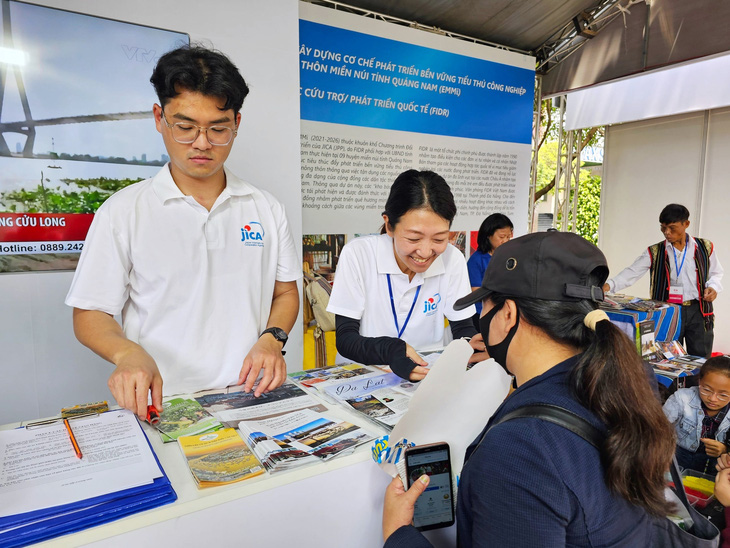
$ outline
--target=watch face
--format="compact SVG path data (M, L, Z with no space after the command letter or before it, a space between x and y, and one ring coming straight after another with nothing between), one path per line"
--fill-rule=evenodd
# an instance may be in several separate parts
M288 336L286 332L282 329L277 327L267 328L263 333L270 333L279 341L284 343L288 340Z

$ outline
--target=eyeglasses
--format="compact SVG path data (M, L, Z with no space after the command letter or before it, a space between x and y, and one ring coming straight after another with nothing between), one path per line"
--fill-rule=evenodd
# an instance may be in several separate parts
M699 392L704 396L709 398L714 396L720 401L726 402L730 400L730 394L724 393L717 393L705 386L701 385L699 387Z
M237 133L237 130L226 126L218 125L214 125L206 127L193 124L186 122L178 122L171 125L166 119L164 111L162 111L162 119L171 130L172 138L177 142L181 144L192 144L198 137L202 129L205 133L206 138L211 145L220 146L224 146L229 144Z

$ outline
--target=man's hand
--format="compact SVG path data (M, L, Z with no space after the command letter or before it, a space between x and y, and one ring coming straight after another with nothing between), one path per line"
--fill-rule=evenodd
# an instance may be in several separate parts
M705 445L705 449L708 456L714 457L718 457L722 454L728 452L724 443L710 438L701 438L700 441Z
M162 408L162 388L163 382L157 366L154 360L144 349L136 345L117 358L116 368L108 381L108 385L114 398L121 407L132 410L142 420L146 419L148 403L148 395L151 391L153 405L161 412Z
M244 391L250 393L259 374L263 368L264 372L254 394L258 398L262 393L268 392L280 386L286 378L286 364L281 351L283 346L271 333L264 333L245 357L238 381L238 386L245 382Z
M418 498L425 490L429 483L430 478L424 474L406 491L399 476L396 476L389 485L386 490L383 509L383 518L382 523L384 540L387 540L391 534L401 527L412 523L415 503Z
M710 287L706 287L703 293L703 300L707 302L711 302L714 301L717 296L717 294L716 290Z
M418 353L413 347L406 343L406 356L416 363L416 367L409 373L409 380L414 381L418 381L423 380L429 371L426 367L428 364Z
M602 287L604 293L606 293L610 291L610 287L608 283L604 283L604 285Z

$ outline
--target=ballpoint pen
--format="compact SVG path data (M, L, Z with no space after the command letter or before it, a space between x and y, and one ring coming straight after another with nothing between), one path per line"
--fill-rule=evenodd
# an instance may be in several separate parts
M69 423L68 419L63 419L63 421L69 436L71 442L77 457L80 459L82 458L82 453Z

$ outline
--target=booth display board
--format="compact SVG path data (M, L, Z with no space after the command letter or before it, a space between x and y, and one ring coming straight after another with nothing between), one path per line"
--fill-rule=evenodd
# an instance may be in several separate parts
M519 236L526 228L533 108L535 59L527 56L308 4L300 4L300 68L303 234L349 234L377 232L390 186L398 174L408 169L432 170L442 175L451 187L459 209L452 230L476 230L489 213L500 212L512 218Z
M152 106L157 100L149 78L157 59L165 52L190 42L187 34L127 23L9 0L0 0L0 181L0 272L74 269L94 212L107 197L120 188L155 174L168 159L152 119Z

